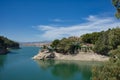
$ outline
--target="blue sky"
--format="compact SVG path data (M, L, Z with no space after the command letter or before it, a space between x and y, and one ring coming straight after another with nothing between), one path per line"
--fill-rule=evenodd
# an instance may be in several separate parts
M4 36L16 41L23 42L43 41L46 40L48 41L53 40L58 38L60 39L64 37L75 36L79 36L85 33L89 33L97 31L106 30L109 28L112 28L120 25L120 20L118 20L114 17L114 13L116 12L115 8L112 6L111 1L112 0L0 0L0 35Z

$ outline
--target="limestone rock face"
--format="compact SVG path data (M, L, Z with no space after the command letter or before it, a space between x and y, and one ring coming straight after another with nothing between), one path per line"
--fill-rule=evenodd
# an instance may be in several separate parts
M47 51L43 52L40 52L31 59L35 59L44 60L50 59L54 59L55 57L55 53L53 52L54 53L45 52Z
M52 53L45 51L41 52L41 51L31 59L40 60L47 60L51 59L56 60L75 60L88 61L108 61L109 59L109 57L101 55L95 54L97 53L93 53L79 52L78 54L74 55L65 55L61 53L54 52Z

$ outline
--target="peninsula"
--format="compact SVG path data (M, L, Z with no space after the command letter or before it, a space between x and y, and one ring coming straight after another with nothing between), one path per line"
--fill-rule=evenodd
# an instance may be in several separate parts
M80 37L74 37L64 38L60 40L57 39L52 42L51 44L47 45L43 45L43 47L41 47L41 49L38 54L33 57L33 59L45 60L47 59L68 60L74 60L91 61L105 61L109 60L109 57L112 51L113 50L117 49L117 48L120 44L120 28L112 28L114 29L109 29L106 31L96 32L88 34L85 34Z

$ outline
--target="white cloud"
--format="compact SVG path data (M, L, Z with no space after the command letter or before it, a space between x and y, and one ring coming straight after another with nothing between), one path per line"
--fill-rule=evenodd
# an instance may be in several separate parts
M86 33L97 32L95 31L99 32L97 31L108 30L106 29L115 27L119 26L120 28L120 23L119 21L114 19L115 18L110 17L102 18L95 16L91 16L93 15L89 16L90 17L86 18L87 22L78 24L79 25L66 26L68 27L64 26L59 26L59 27L48 25L41 25L35 26L39 29L38 30L45 32L41 34L38 34L41 36L38 36L45 40L53 40L59 38L59 39L64 37L75 36L79 36Z
M57 22L64 22L64 20L58 19L54 19L50 21Z
M99 19L95 16L91 15L87 18L85 19L89 21L95 21Z
M57 19L52 19L48 21L57 22L72 22L81 21L79 20L67 20L56 18Z

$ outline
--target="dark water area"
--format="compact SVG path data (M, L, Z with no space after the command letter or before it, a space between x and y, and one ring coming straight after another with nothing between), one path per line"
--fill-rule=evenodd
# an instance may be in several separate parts
M34 60L31 59L33 56L37 54L40 48L36 47L22 47L21 49L13 50L8 54L6 55L0 55L0 80L90 80L91 74L92 76L91 69L92 67L97 65L98 66L102 63L100 62L91 62L75 61L58 61L50 60L46 61Z

